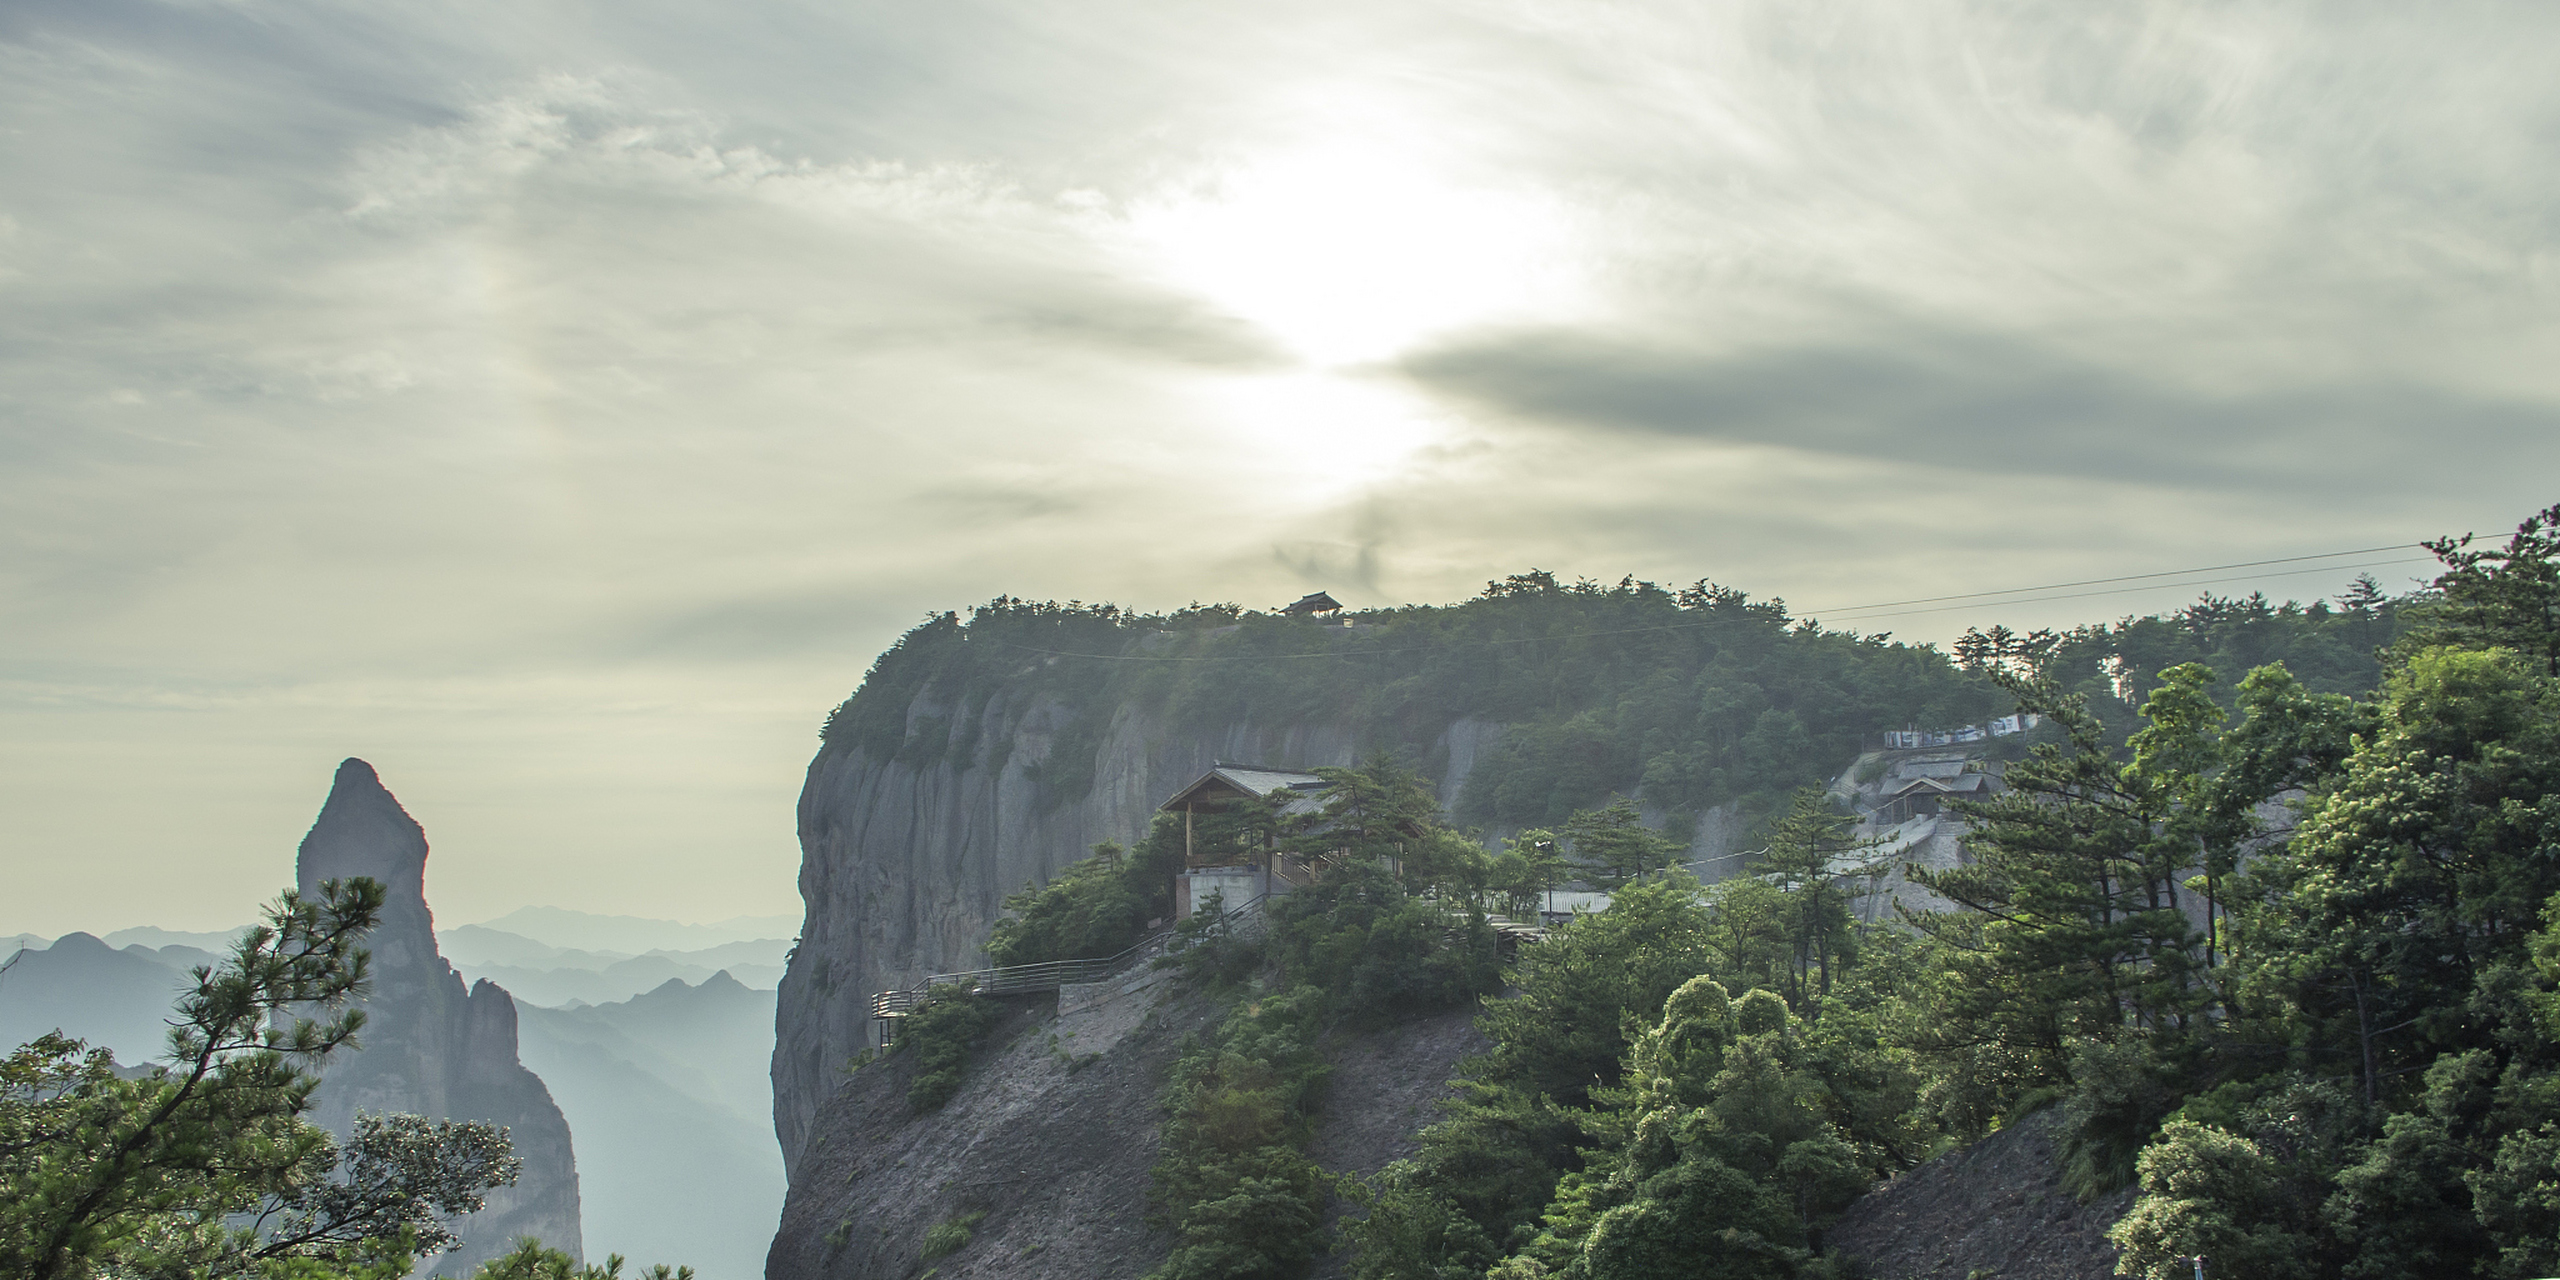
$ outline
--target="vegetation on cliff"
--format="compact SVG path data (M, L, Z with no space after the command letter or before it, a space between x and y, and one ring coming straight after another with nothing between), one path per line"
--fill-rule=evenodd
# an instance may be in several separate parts
M1377 760L1359 769L1328 769L1321 811L1284 820L1276 803L1242 806L1229 821L1247 835L1259 829L1278 846L1333 855L1333 865L1315 885L1274 902L1260 931L1242 936L1212 916L1198 915L1174 961L1229 993L1234 1003L1214 1035L1186 1047L1167 1092L1167 1116L1151 1199L1177 1243L1154 1280L1279 1280L1299 1274L1324 1246L1322 1223L1333 1181L1302 1153L1314 1110L1323 1103L1325 1074L1315 1047L1336 1029L1361 1027L1462 1006L1496 988L1496 942L1485 913L1489 862L1482 849L1445 826L1421 777Z
M2548 627L2559 614L2560 508L2528 521L2502 550L2449 545L2435 595L2403 610L2370 697L2322 692L2274 664L2232 682L2185 661L2148 674L2133 733L2108 726L2067 637L1997 638L1969 646L1981 672L2060 731L2008 770L2008 793L1972 807L1971 864L1925 878L1954 908L1871 929L1824 909L1809 880L1763 875L1701 890L1673 876L1650 881L1527 950L1481 1021L1495 1041L1417 1157L1380 1177L1358 1236L1363 1277L1781 1277L1830 1274L1822 1227L1872 1180L2042 1105L2061 1107L2068 1178L2085 1194L2134 1183L2140 1195L2116 1230L2124 1274L2167 1280L2205 1254L2220 1274L2352 1278L2426 1274L2531 1277L2560 1266L2560 1052L2560 692ZM1811 798L1778 827L1791 862L1831 839Z
M1707 581L1674 591L1631 579L1608 586L1534 571L1503 579L1463 604L1360 611L1341 623L1212 605L1155 616L1098 605L999 598L967 612L935 615L877 659L857 692L829 716L823 734L829 750L862 750L881 760L964 764L1013 749L1010 735L988 736L991 706L1002 723L1039 711L1054 739L1035 772L1053 803L1082 794L1113 716L1135 709L1177 729L1274 719L1347 725L1366 754L1394 753L1424 764L1444 728L1467 716L1511 727L1473 768L1456 815L1465 822L1548 827L1621 791L1677 815L1740 799L1765 807L1855 752L1867 735L1888 727L1968 724L2008 710L2006 697L1981 673L1934 649L1833 629ZM2346 612L2252 600L2204 602L2177 615L2036 638L2065 666L2096 680L2103 658L2153 672L2175 660L2295 658L2314 689L2370 688L2371 651L2397 625L2387 601ZM2137 680L2100 692L2119 707L2143 693Z
M1475 1000L1493 1049L1468 1063L1416 1156L1350 1192L1367 1210L1349 1225L1361 1277L1825 1276L1848 1265L1823 1249L1826 1225L1873 1182L2038 1109L2054 1108L2072 1186L2137 1194L2117 1232L2127 1274L2166 1278L2198 1252L2269 1276L2537 1275L2559 1264L2560 1058L2550 1048L2560 1009L2560 559L2559 508L2529 520L2502 549L2436 544L2446 567L2431 591L2393 601L2365 582L2335 606L2210 599L2178 613L2048 634L1971 633L1949 654L1824 629L1728 591L1509 579L1464 605L1364 613L1353 628L1218 608L1142 619L1109 608L1002 601L918 628L829 723L830 747L910 760L976 758L996 698L1055 733L1042 779L1071 789L1109 717L1127 706L1177 728L1286 714L1354 726L1371 765L1330 775L1331 824L1394 844L1339 863L1255 939L1200 925L1186 964L1237 994L1233 1013L1183 1059L1170 1094L1156 1204L1179 1241L1165 1276L1292 1276L1313 1256L1326 1179L1300 1149L1323 1085L1313 1048L1335 1026ZM1971 806L1967 865L1912 875L1951 907L1871 924L1852 917L1838 871L1862 855L1812 782L1836 768L1874 727L1966 723L2017 708L2048 719L2031 743L2005 742L2007 792ZM1110 953L1160 915L1179 836L1167 826L1018 897L993 949L1010 962ZM1664 865L1669 842L1641 813L1688 814L1734 799L1760 813L1770 846L1749 874L1706 889ZM1472 771L1456 816L1513 830L1493 853L1447 829L1396 757L1423 763L1439 731L1468 715L1510 726ZM1612 909L1556 927L1497 974L1482 917L1577 869L1619 885ZM1281 849L1316 833L1246 804L1200 838Z

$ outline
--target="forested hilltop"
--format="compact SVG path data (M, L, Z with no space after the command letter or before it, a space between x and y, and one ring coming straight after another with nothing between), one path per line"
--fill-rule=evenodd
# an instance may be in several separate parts
M2367 692L2379 677L2375 652L2396 637L2401 605L2365 580L2338 605L2209 597L2177 612L2030 636L1975 634L1952 653L1794 618L1783 604L1704 581L1674 591L1631 578L1609 585L1533 571L1488 584L1481 596L1452 606L1411 605L1315 618L1200 604L1167 614L1006 598L928 619L877 660L856 693L829 716L822 735L830 752L860 747L881 760L969 762L988 746L978 736L987 702L999 693L1050 700L1064 715L1059 740L1036 770L1045 792L1061 802L1085 789L1097 746L1115 717L1133 710L1174 728L1205 728L1278 715L1350 725L1365 754L1400 754L1436 776L1447 762L1428 758L1445 725L1469 718L1507 727L1467 775L1453 814L1462 823L1509 828L1553 824L1615 792L1637 795L1677 825L1728 801L1766 812L1785 791L1831 774L1888 727L1975 724L2016 706L1987 670L2030 652L2121 737L2159 671L2189 661L2238 675L2280 659L2314 692Z
M1424 779L1384 758L1328 771L1321 813L1246 806L1192 838L1334 858L1323 879L1273 905L1259 934L1195 917L1177 961L1196 989L1225 993L1228 1012L1182 1056L1166 1089L1153 1206L1170 1243L1158 1280L1300 1276L1323 1254L1326 1197L1350 1198L1350 1273L1368 1280L1783 1280L1875 1274L1825 1243L1829 1226L1880 1180L2034 1115L2052 1121L2071 1194L2121 1197L2119 1275L2186 1278L2201 1254L2214 1277L2542 1276L2560 1269L2560 625L2560 506L2495 547L2434 543L2445 567L2429 591L2394 604L2365 591L2332 610L2234 602L2060 635L1973 634L1948 658L1821 630L1713 592L1505 583L1469 606L1418 612L1452 638L1513 610L1611 608L1678 621L1749 609L1699 665L1711 671L1758 636L1763 675L1800 656L1815 676L1897 668L1956 708L2038 711L2048 727L2004 769L2005 791L1966 804L1968 862L1912 873L1945 907L1868 919L1855 909L1855 821L1815 787L1773 796L1754 872L1704 887L1675 869L1622 876L1610 909L1553 927L1505 960L1492 918L1535 897L1528 838L1486 846L1444 820ZM1408 1159L1364 1180L1334 1180L1306 1154L1314 1117L1362 1101L1328 1094L1326 1045L1381 1022L1472 1006L1492 1049L1460 1065L1455 1094ZM1183 848L1172 823L1013 898L989 952L1013 964L1101 953L1142 931ZM960 1088L984 1017L951 992L912 1022L920 1109ZM1586 635L1580 688L1641 686L1642 657L1690 638L1629 628L1630 641ZM1600 877L1609 840L1647 838L1587 806L1564 814L1562 851ZM1638 750L1650 786L1712 731L1691 711ZM1096 640L1135 627L1206 645L1157 622L1031 610ZM1647 715L1632 697L1523 721L1557 744L1577 717ZM1596 800L1524 750L1507 776L1543 778L1549 806ZM1444 671L1465 661L1455 644L1379 656ZM1170 701L1190 696L1175 669L1121 678ZM1340 643L1284 623L1224 635ZM2360 659L2347 637L2386 642Z

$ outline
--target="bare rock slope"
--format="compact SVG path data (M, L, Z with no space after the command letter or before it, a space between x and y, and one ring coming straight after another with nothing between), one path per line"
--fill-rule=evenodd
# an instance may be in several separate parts
M1219 1012L1209 1000L1144 980L1123 1001L1059 1016L1044 998L1019 1004L957 1096L939 1112L915 1116L904 1101L913 1063L899 1053L852 1073L819 1110L767 1266L767 1280L902 1280L931 1269L938 1280L1109 1280L1142 1276L1163 1262L1172 1239L1146 1222L1149 1171L1157 1157L1162 1091L1186 1035L1211 1027ZM1411 1150L1460 1058L1484 1047L1463 1011L1338 1040L1326 1047L1334 1069L1309 1153L1329 1170L1369 1173ZM970 1222L968 1244L943 1258L923 1258L926 1232L949 1222ZM1318 1275L1341 1275L1342 1257L1323 1260Z
M1861 1259L1871 1280L1971 1280L1978 1276L2007 1280L2106 1280L2114 1275L2116 1251L2104 1234L2130 1207L2130 1189L2083 1204L2062 1187L2055 1134L2060 1114L2051 1109L2036 1113L1990 1137L1899 1175L1852 1205L1828 1235L1828 1247Z
M508 1127L524 1168L517 1185L492 1193L486 1208L458 1225L464 1248L433 1263L438 1273L458 1276L527 1235L575 1255L581 1253L578 1182L568 1126L542 1081L518 1060L516 1004L506 991L485 980L469 987L438 951L422 883L429 848L420 826L382 785L370 764L352 757L340 764L331 793L299 851L296 880L301 893L315 897L323 881L369 875L387 888L382 922L365 942L372 954L372 990L362 1004L368 1016L360 1051L334 1059L316 1096L315 1121L343 1135L359 1112L410 1112L434 1118L494 1122Z

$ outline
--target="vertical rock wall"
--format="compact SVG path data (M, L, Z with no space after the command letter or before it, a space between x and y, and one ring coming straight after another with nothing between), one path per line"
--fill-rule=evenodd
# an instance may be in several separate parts
M360 1051L334 1059L316 1096L314 1121L344 1135L358 1111L415 1113L438 1119L487 1121L507 1126L525 1169L516 1185L492 1194L485 1209L457 1225L464 1248L430 1264L434 1272L455 1276L508 1249L518 1237L533 1236L574 1255L582 1254L577 1177L568 1126L541 1080L520 1064L517 1053L517 1010L508 992L485 980L468 987L438 950L422 885L428 846L422 831L362 759L342 762L326 804L300 847L296 870L299 892L316 896L323 881L369 875L387 888L382 922L365 942L372 955L372 990L362 1004L368 1016Z
M1359 744L1350 725L1323 721L1245 720L1205 729L1173 729L1123 707L1097 749L1089 784L1078 795L1056 796L1038 780L1065 723L1061 709L1041 702L1017 703L1001 692L987 700L975 730L976 753L964 762L883 760L859 747L823 748L810 766L798 809L804 927L779 989L773 1070L775 1122L787 1169L797 1171L814 1115L843 1079L843 1063L875 1040L868 1002L874 993L984 964L981 948L1007 896L1085 856L1101 840L1132 842L1143 836L1157 805L1219 760L1304 768L1351 763ZM1499 724L1463 717L1438 728L1422 763L1435 777L1443 807L1453 806L1468 773L1505 731ZM1704 815L1690 858L1728 854L1743 825L1729 805ZM926 694L908 709L908 723L946 719L953 709Z
M774 1071L776 1128L788 1167L797 1167L812 1117L842 1079L841 1065L873 1039L867 1003L874 992L983 963L981 948L1006 896L1079 860L1099 841L1141 838L1158 803L1221 759L1302 768L1351 763L1357 746L1350 727L1333 723L1240 722L1204 731L1172 731L1124 708L1097 749L1090 785L1080 795L1053 796L1037 780L1062 724L1056 706L1014 703L1001 693L986 702L972 759L918 764L879 760L860 748L823 749L810 766L799 807L804 929L779 990ZM1444 732L1433 758L1450 761L1441 794L1453 798L1464 769L1500 729L1461 720ZM920 698L909 719L948 714Z

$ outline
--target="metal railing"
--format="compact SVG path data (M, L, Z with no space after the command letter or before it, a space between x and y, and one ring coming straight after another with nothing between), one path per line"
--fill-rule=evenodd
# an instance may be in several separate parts
M1109 957L1049 962L929 975L918 987L881 991L872 998L872 1017L882 1019L903 1017L924 1003L937 988L957 988L966 993L981 995L1013 995L1055 990L1062 986L1104 981L1162 952L1178 930L1170 927L1154 932L1118 954ZM1232 930L1242 931L1258 929L1268 895L1259 895L1238 908L1222 911L1217 922Z

